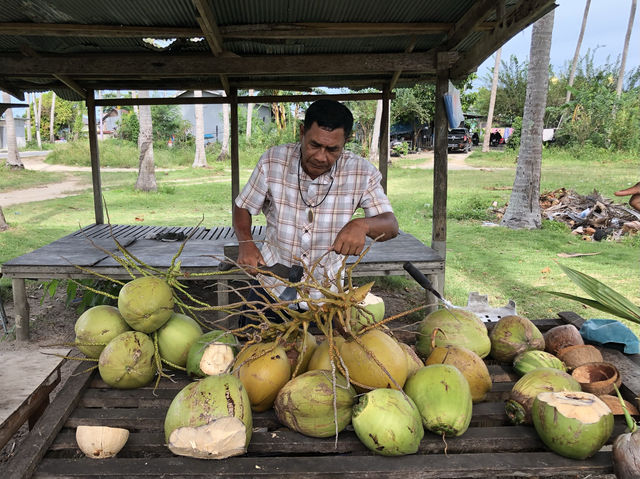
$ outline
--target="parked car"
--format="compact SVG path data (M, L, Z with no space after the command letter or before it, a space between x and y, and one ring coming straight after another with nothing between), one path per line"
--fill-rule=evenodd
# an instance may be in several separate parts
M472 142L471 134L469 133L468 129L464 128L456 128L449 131L448 136L448 151L459 151L466 152L470 151Z

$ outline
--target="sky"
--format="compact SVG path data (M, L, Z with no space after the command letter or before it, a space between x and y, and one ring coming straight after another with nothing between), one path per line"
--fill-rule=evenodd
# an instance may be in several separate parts
M590 49L595 51L594 61L597 66L607 62L608 55L612 64L621 56L631 8L631 0L592 0L580 52L581 58ZM551 51L551 63L556 71L569 69L564 65L570 65L576 48L586 2L585 0L556 0L556 4ZM501 59L506 62L512 54L522 61L528 61L532 28L531 26L515 36L502 47ZM626 64L625 72L640 64L640 4L636 11ZM477 70L479 81L474 82L474 86L483 86L482 76L492 75L496 55L491 55Z

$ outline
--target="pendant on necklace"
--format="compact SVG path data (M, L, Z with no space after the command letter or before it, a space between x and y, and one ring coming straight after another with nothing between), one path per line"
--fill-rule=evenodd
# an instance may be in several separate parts
M308 208L307 211L308 222L311 223L313 222L313 216L314 218L313 211L311 208Z

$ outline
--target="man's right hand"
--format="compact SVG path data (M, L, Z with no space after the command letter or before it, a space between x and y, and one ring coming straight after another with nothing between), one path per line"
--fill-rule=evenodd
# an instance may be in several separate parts
M239 245L237 263L240 265L249 267L251 269L257 267L264 266L265 264L264 260L260 251L253 241L247 241L245 242L240 242Z

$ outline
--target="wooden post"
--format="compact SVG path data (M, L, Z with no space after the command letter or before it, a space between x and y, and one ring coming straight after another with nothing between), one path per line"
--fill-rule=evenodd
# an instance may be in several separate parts
M238 103L237 88L230 88L230 119L231 155L231 169L232 191L232 210L236 198L239 193L239 134L238 111Z
M94 90L87 91L87 97L86 101L88 114L88 131L91 163L93 190L94 204L95 220L96 224L103 224L104 220L102 199L100 171L99 150L97 142L97 135Z
M434 156L433 191L432 247L442 258L446 260L446 222L447 182L448 166L447 162L448 142L448 122L445 108L444 95L448 90L449 77L448 62L448 52L439 52L437 60L437 71L435 101L435 133ZM434 286L441 293L443 292L445 275L443 271L437 277L437 282Z
M390 113L390 89L388 84L383 87L383 105L381 118L379 142L379 169L382 175L381 183L385 194L387 191L388 166L389 160L389 135Z
M29 341L29 316L30 310L26 295L25 278L12 278L12 286L14 306L15 329L17 341Z

